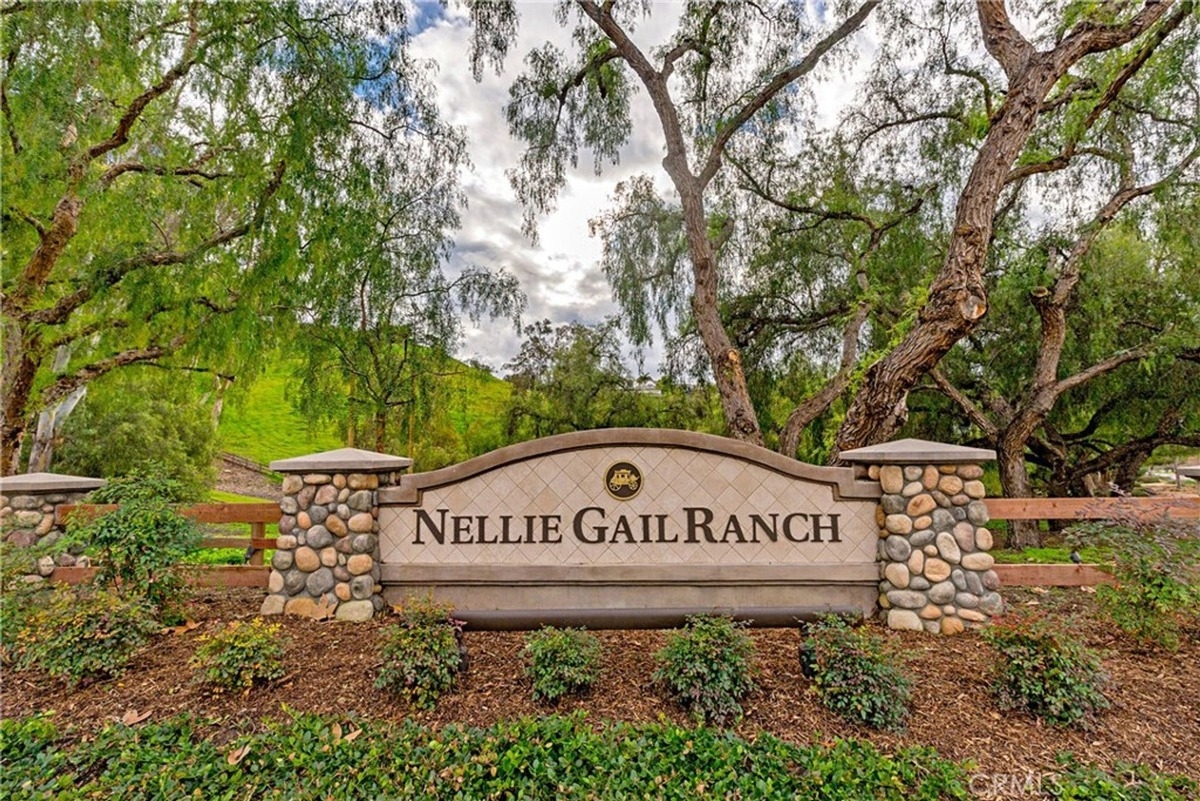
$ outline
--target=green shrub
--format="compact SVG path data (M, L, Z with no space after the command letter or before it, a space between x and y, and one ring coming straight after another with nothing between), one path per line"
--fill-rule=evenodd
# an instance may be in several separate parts
M203 680L219 689L233 691L241 690L248 691L257 682L266 682L280 677L284 674L283 659L285 644L279 634L280 624L267 624L259 617L248 623L233 621L217 634L202 637L200 647L192 658L192 666L198 669Z
M53 677L66 679L73 686L86 678L113 677L121 675L134 654L158 628L158 624L141 599L125 599L112 591L83 588L76 592L60 587L50 595L43 606L27 615L15 639L18 665L25 668L41 670Z
M72 541L86 545L97 561L96 584L143 597L167 624L182 621L181 613L183 582L176 569L177 564L199 545L200 533L194 522L176 512L169 504L179 498L182 491L180 483L157 473L141 473L114 480L88 495L88 503L119 504L117 509L92 518L86 518L78 514L68 521L68 535Z
M908 704L911 697L911 683L895 663L895 658L885 650L883 638L864 627L854 628L841 617L828 616L807 627L807 637L801 648L802 667L823 705L846 720L879 729L897 731L903 730L909 713Z
M421 708L432 708L440 695L453 686L460 671L465 668L465 655L461 645L461 623L450 616L451 608L426 599L411 599L402 607L395 608L400 620L384 630L383 663L375 683L376 687L399 693Z
M1009 614L995 619L982 633L983 639L997 651L999 658L995 663L993 688L1003 708L1022 710L1056 725L1081 726L1110 704L1102 691L1104 681L1099 657L1067 633L1038 616Z
M1087 545L1103 547L1111 551L1116 585L1102 585L1097 590L1097 597L1102 607L1119 628L1145 644L1174 650L1179 647L1181 632L1186 622L1196 622L1200 611L1200 528L1195 523L1173 520L1149 520L1129 515L1109 521L1077 524L1068 531L1068 541L1077 547Z
M603 647L597 638L583 629L561 629L548 626L527 635L523 653L526 663L526 674L533 679L533 700L557 701L563 695L585 692L598 678Z
M754 647L742 624L736 624L726 616L690 616L684 629L671 635L665 647L655 654L659 666L653 674L653 680L666 686L672 697L692 712L698 721L720 723L741 717L742 710L739 702L753 689L752 667Z

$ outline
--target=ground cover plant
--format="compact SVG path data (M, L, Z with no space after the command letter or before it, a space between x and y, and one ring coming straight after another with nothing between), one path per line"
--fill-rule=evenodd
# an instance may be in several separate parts
M754 687L752 672L755 646L743 627L725 616L690 616L684 628L670 637L665 647L656 654L657 668L652 679L667 688L669 694L700 721L721 724L740 717L742 713L740 702Z
M532 679L533 699L554 702L565 695L581 693L589 689L599 676L603 649L598 639L584 629L563 629L547 626L527 636L523 653L526 663L526 674Z
M1101 711L1110 706L1103 690L1105 680L1099 656L1082 645L1064 626L1053 624L1040 615L1010 614L994 620L982 633L983 640L997 650L998 658L994 665L994 689L1003 708L1021 710L1059 726L1085 726Z
M217 740L202 722L185 716L135 727L112 725L91 740L75 741L45 716L0 723L0 756L7 767L0 779L0 796L49 799L69 794L120 798L235 797L306 799L377 797L430 798L555 798L620 799L650 796L661 799L691 799L697 795L765 799L796 797L815 799L968 799L966 769L926 748L903 748L889 754L864 741L842 740L827 744L792 745L766 734L750 742L732 733L709 728L694 729L667 722L633 725L625 723L591 724L583 714L524 719L483 728L451 726L436 730L409 721L398 725L300 714L260 731Z
M902 673L895 656L887 651L882 637L865 627L854 627L841 617L827 616L806 628L806 638L801 647L800 657L805 674L812 680L814 690L826 707L849 720L878 729L902 730L909 714L908 705L911 695L911 681Z
M1122 801L1185 801L1196 798L1200 788L1200 784L1185 777L1155 772L1146 765L1118 762L1110 772L1080 761L1074 754L1066 753L1058 755L1058 770L1043 783L1042 789L1047 797L1057 799L1095 800L1118 799Z
M385 631L381 665L375 686L403 695L418 707L431 708L442 694L452 688L460 671L466 668L466 656L461 644L462 623L450 617L451 608L427 598L409 599L403 606L394 608L399 619Z
M583 714L529 718L482 727L449 726L438 729L407 721L397 724L297 713L256 731L229 732L187 714L138 726L115 724L84 740L58 726L51 715L0 721L0 796L38 799L86 797L133 798L222 797L321 799L334 797L485 798L690 799L696 797L759 799L966 799L998 789L1025 790L1026 784L992 781L926 747L903 747L889 751L855 738L793 744L766 734L749 741L731 732L704 727L695 729L668 722L643 723L591 722ZM1066 799L1130 799L1134 801L1187 801L1200 787L1188 778L1154 771L1143 765L1119 764L1110 772L1063 752L1054 771L1027 780L1035 796Z

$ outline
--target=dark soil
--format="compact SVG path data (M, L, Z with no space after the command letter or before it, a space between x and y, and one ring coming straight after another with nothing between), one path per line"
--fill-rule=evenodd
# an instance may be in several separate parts
M10 718L53 709L59 726L75 726L84 735L133 711L156 721L186 711L212 721L214 726L286 717L286 709L399 720L408 717L433 726L456 723L485 726L505 718L586 710L591 720L653 721L663 716L685 724L689 718L649 682L664 631L599 631L605 649L605 670L591 696L550 706L533 703L520 658L521 633L466 632L465 639L471 662L456 691L442 698L434 711L420 711L373 686L384 620L361 624L285 619L281 622L289 641L285 678L244 695L215 695L194 681L188 663L199 638L233 619L254 617L262 597L262 590L197 590L189 610L196 627L167 630L138 656L126 676L71 690L34 672L5 671L0 715ZM975 633L941 639L913 633L885 632L892 645L905 653L915 689L911 723L903 735L884 734L850 725L822 709L801 674L796 656L801 635L792 629L755 630L759 687L749 699L738 732L751 739L762 730L797 743L851 736L870 739L880 746L926 745L955 760L974 760L980 771L1020 774L1054 770L1056 754L1065 750L1110 769L1116 761L1139 762L1200 781L1200 632L1193 631L1178 653L1141 650L1104 623L1087 591L1014 590L1005 593L1012 604L1050 609L1105 655L1112 706L1089 731L1065 730L1044 725L1022 714L1000 711L988 690L988 671L994 655Z

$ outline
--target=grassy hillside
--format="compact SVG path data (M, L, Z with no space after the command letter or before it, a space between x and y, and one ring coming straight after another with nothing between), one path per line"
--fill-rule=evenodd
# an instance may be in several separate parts
M339 448L346 445L330 423L310 423L295 411L285 393L292 379L290 366L282 357L273 356L264 373L249 388L245 395L228 402L223 411L218 429L222 450L265 464L271 461ZM476 451L489 449L498 443L504 405L511 391L510 384L473 367L461 364L462 374L449 378L449 403L445 411L447 421Z
M289 400L285 398L285 389L292 380L288 363L275 356L265 371L250 387L245 395L225 404L218 428L222 449L265 465L274 460L294 457L341 447L345 444L328 424L311 424L295 412Z

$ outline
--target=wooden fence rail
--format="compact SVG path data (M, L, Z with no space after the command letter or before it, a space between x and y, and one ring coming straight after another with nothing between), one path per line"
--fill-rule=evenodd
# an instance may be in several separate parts
M1172 518L1200 518L1200 497L1174 496L1168 497L1063 498L989 498L985 501L991 518L999 520L1068 520L1133 518L1148 519L1167 517Z
M990 518L998 520L1076 520L1152 518L1200 519L1200 497L1173 496L1149 498L992 498L986 500ZM263 567L263 550L276 548L277 538L266 536L266 525L278 523L281 511L275 502L242 504L212 503L181 507L180 512L200 523L239 523L251 525L251 537L206 537L201 542L201 548L248 548L248 566L226 566L197 571L194 581L201 586L267 586L268 571ZM1100 566L1088 564L996 564L995 569L1003 584L1013 586L1089 586L1114 581ZM117 507L101 505L60 505L55 512L60 523L70 514L97 515ZM90 577L91 570L84 568L58 568L54 577L74 583Z
M1069 498L990 498L986 500L990 518L998 520L1087 520L1110 519L1200 519L1200 497L1171 496L1167 497ZM1113 577L1099 566L1091 564L996 564L994 568L1002 583L1009 586L1093 586L1114 581Z

